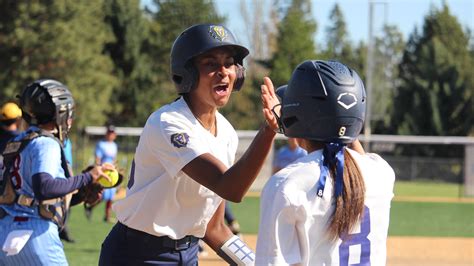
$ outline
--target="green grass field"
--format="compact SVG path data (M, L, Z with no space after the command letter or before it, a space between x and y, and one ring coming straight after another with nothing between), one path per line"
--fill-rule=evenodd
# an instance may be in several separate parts
M70 265L82 266L89 265L97 265L100 251L100 246L113 225L103 221L104 211L104 204L102 203L94 208L93 214L90 222L86 219L82 205L76 206L72 208L70 218L68 224L70 233L72 237L77 243L71 243L64 242L65 252Z
M474 237L474 203L455 203L433 202L402 202L394 201L392 203L389 235L394 236L425 236L458 237ZM232 204L233 211L239 222L244 233L250 233L254 234L258 232L258 219L254 218L259 216L259 203L260 201L258 197L248 197L240 204Z
M464 187L459 184L446 183L430 182L401 181L397 181L394 190L394 194L397 196L434 197L445 197L456 198L463 194Z
M474 203L446 202L434 202L400 201L396 200L392 202L389 236L393 236L474 237ZM102 204L95 208L91 221L88 221L85 217L82 206L73 207L69 223L71 234L77 242L73 244L65 243L66 254L71 265L97 265L101 243L113 225L102 222L104 211L104 205ZM395 195L400 196L450 197L457 198L459 185L410 182L397 182L395 188ZM259 197L246 197L241 204L230 204L241 226L243 233L254 234L258 233L259 203Z

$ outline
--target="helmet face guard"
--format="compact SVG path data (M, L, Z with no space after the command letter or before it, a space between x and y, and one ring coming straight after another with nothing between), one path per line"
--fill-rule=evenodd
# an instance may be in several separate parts
M23 91L20 97L20 104L24 114L24 118L30 125L39 125L54 122L58 131L57 136L61 141L65 140L71 128L74 109L74 101L71 93L67 87L58 81L50 79L41 79L29 84Z
M284 134L289 137L304 138L324 142L350 143L359 135L364 124L366 108L366 97L364 85L356 72L343 64L335 61L308 60L300 64L294 71L287 87L276 93L283 96L281 112L281 123Z
M172 79L176 86L177 92L180 94L187 93L196 87L199 80L199 74L193 62L194 58L213 49L221 47L229 47L235 52L234 59L236 63L236 69L237 77L233 87L236 92L242 87L245 77L245 69L243 66L243 60L249 53L248 49L238 44L233 34L225 27L221 25L205 24L198 24L191 27L182 32L174 42L171 52L171 69Z

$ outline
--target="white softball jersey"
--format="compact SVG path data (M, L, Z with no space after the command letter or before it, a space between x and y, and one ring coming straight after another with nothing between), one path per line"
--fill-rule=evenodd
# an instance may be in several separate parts
M113 204L113 208L119 221L129 227L157 236L166 235L173 239L179 239L187 235L193 235L197 237L203 237L208 223L223 199L212 191L201 185L185 174L181 169L191 161L202 154L209 153L221 160L223 164L229 167L233 164L238 144L238 137L233 127L220 113L216 113L217 136L213 135L202 126L194 116L182 97L176 101L161 108L152 114L148 119L142 133L136 150L127 191L127 197Z
M322 150L315 151L299 159L270 178L263 190L261 195L260 222L256 253L256 265L309 265L313 266L324 265L386 265L386 244L389 224L390 204L393 194L395 175L393 170L386 161L376 154L370 153L362 155L352 150L348 149L356 161L362 173L366 188L364 215L349 236L333 241L328 240L327 232L331 217L335 207L333 179L327 178L322 198L317 195L317 183L320 176L320 165L322 161Z

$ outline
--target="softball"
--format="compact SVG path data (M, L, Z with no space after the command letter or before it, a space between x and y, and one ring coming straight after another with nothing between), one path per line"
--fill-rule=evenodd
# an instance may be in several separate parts
M102 177L101 176L98 180L98 183L102 185L104 188L108 188L112 187L117 184L119 177L118 171L114 169L112 170L106 170L102 171L112 180L110 181L109 181L106 179Z

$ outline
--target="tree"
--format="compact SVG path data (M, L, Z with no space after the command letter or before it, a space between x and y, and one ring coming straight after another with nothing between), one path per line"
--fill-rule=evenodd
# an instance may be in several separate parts
M109 99L117 80L112 74L112 63L109 57L103 54L104 43L112 37L103 22L102 1L86 2L72 2L64 0L52 1L32 1L20 0L18 1L2 1L0 11L0 60L0 85L3 95L13 96L20 93L22 88L27 84L39 78L51 78L59 80L68 86L72 92L76 103L76 112L75 125L80 128L88 124L101 124L106 120L105 112L110 110Z
M469 42L468 35L462 29L456 17L450 14L448 6L444 3L441 9L433 8L424 20L423 31L420 35L416 30L410 37L399 68L401 84L397 91L395 96L392 122L398 134L452 136L456 135L465 136L474 133L474 85L472 73L473 61L468 49Z
M143 51L146 56L151 62L151 70L154 76L153 89L147 87L148 93L144 90L140 97L141 102L152 101L153 110L172 101L177 97L174 85L171 81L170 68L170 53L173 42L182 31L195 24L202 23L222 23L225 19L219 16L216 11L212 0L207 0L153 0L154 8L148 10L148 16L150 19L150 36L145 45Z
M326 40L327 38L326 48L323 54L324 57L328 59L335 59L350 65L350 62L353 56L352 51L351 43L349 38L346 23L342 11L337 3L336 3L330 13L329 17L330 25L326 29Z
M339 5L336 3L330 13L329 18L330 24L326 28L326 42L321 52L318 57L325 60L337 60L347 65L358 72L363 81L365 79L365 73L367 53L367 45L361 41L354 48L347 29L347 25L342 10Z
M274 24L265 22L263 13L266 9L262 0L253 0L249 3L252 7L248 8L249 1L240 0L240 11L247 30L248 35L250 55L245 59L246 75L246 80L242 89L238 93L234 93L230 101L221 111L234 126L239 129L256 130L261 125L263 118L259 115L255 115L261 113L261 101L259 88L264 76L268 74L268 69L265 64L261 64L261 62L267 62L269 56L273 51L271 47L272 31ZM278 0L273 0L271 13L278 5Z
M396 88L400 86L398 67L402 58L405 42L402 34L396 26L388 25L384 25L383 30L383 35L375 39L375 48L374 65L375 63L372 85L372 99L370 99L372 112L371 116L374 121L372 128L373 128L372 132L378 134L389 134L394 132L390 132L390 115L392 108L392 99Z
M138 126L142 126L145 122L150 113L154 108L154 98L149 96L157 93L158 86L156 86L158 80L152 71L152 60L144 52L150 34L149 23L139 5L139 0L105 0L104 8L105 16L105 21L111 29L115 38L105 45L105 50L110 56L114 63L114 72L116 76L120 78L120 82L114 89L112 100L114 107L109 114L109 121L117 125Z
M271 76L275 86L280 86L287 83L295 67L305 60L312 59L316 59L315 45L313 40L317 27L316 23L311 16L311 2L308 0L293 0L281 22L278 27L277 45L277 49L270 62L271 68Z

